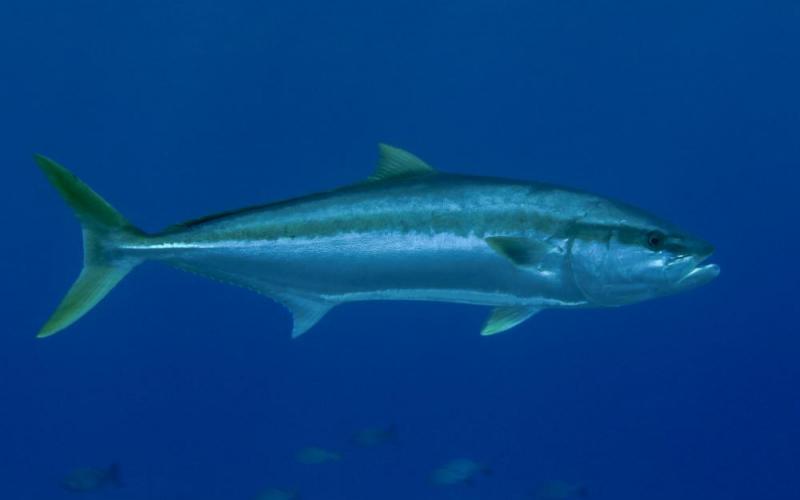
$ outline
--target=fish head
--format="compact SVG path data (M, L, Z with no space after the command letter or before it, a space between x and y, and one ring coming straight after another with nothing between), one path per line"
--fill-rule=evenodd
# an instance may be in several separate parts
M715 249L710 243L690 235L671 224L632 209L620 210L613 223L579 225L575 232L570 251L570 263L575 283L590 303L603 306L618 306L685 291L706 284L718 276L721 270L718 265L704 263Z

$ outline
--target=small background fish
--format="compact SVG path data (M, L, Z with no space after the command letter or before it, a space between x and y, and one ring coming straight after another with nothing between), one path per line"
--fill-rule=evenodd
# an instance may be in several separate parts
M257 496L255 500L300 500L299 492L292 490L286 490L274 488L270 488L263 491Z
M562 481L550 481L540 485L533 495L536 498L543 500L564 500L574 498L583 498L588 496L588 490L586 486L578 483L573 483Z
M122 487L119 465L115 463L107 468L95 468L89 467L76 469L66 476L62 482L62 486L69 491L82 492L89 492L111 487Z
M295 454L295 458L297 462L311 465L339 461L341 457L339 453L329 450L317 447L308 447L298 450Z
M381 445L396 439L396 426L393 424L385 427L373 427L365 428L355 432L351 438L351 442L361 447L372 447Z
M490 468L482 464L476 462L470 459L460 458L451 461L434 470L431 476L431 480L434 484L443 485L469 484L479 475L491 475L492 472Z

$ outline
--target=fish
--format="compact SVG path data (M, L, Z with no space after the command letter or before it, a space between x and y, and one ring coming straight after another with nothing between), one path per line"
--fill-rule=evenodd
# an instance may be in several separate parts
M100 468L88 467L75 469L71 472L63 479L62 484L64 489L75 492L88 492L95 491L109 487L122 487L119 464L113 464L106 468Z
M491 468L467 458L458 458L450 461L433 471L430 477L431 481L435 484L445 486L461 484L472 484L474 478L481 474L486 475L491 475Z
M256 500L300 500L299 492L292 490L285 490L274 488L270 488L261 492L256 498Z
M134 268L146 261L157 261L225 283L253 290L284 305L293 315L292 337L300 337L340 303L379 300L421 300L480 305L492 308L480 334L493 335L518 326L542 310L621 306L693 289L718 277L720 267L704 263L715 247L668 222L632 206L578 190L534 182L440 172L407 151L381 143L377 167L366 180L325 192L219 213L180 223L157 233L145 234L72 173L48 157L34 155L37 164L76 214L83 231L84 265L77 279L37 335L44 338L66 328L89 311Z
M354 433L351 438L351 442L361 447L373 447L378 446L395 439L396 435L396 429L394 425L390 425L383 427L370 427L361 429Z
M313 465L339 461L342 457L339 453L329 450L317 447L307 447L299 450L295 453L295 460L300 463L308 465Z
M584 498L588 496L588 490L585 485L581 484L562 481L550 481L541 485L533 495L534 498L543 500L547 499L552 500L559 500L577 498Z

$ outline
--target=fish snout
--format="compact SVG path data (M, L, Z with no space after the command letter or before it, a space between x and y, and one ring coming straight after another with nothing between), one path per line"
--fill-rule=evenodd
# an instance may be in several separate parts
M703 265L703 262L707 260L715 251L715 247L711 244L705 241L698 239L691 239L683 243L685 246L684 251L687 257L687 261L691 263L683 276L678 280L678 284L684 289L693 288L708 283L717 277L720 273L720 267L716 264L711 263Z

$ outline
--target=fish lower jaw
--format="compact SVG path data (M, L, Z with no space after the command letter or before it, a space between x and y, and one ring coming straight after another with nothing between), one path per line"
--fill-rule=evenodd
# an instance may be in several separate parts
M679 285L686 286L698 286L709 282L715 278L720 274L720 267L716 264L713 263L695 267L684 276L678 283Z

